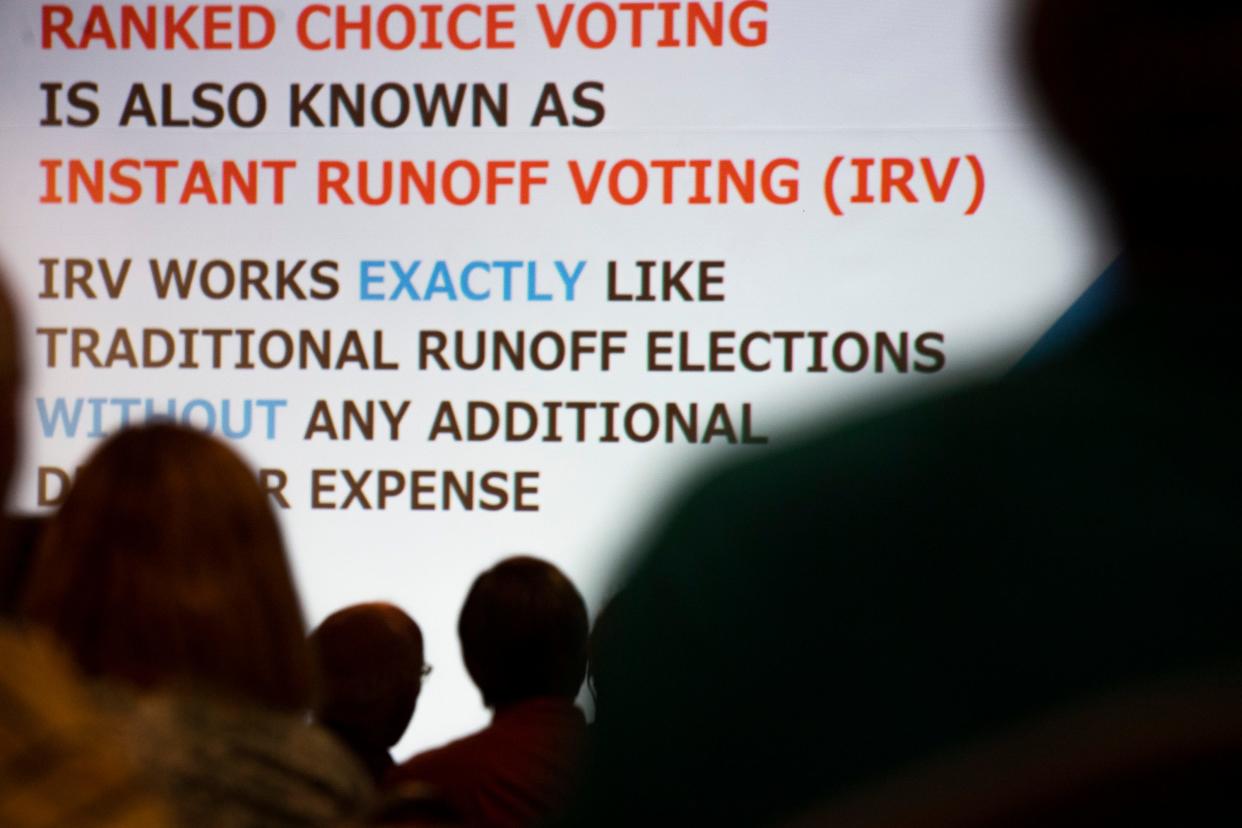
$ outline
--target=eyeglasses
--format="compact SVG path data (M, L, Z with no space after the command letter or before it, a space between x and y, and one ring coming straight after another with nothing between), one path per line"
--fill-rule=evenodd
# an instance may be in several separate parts
M433 665L429 664L424 664L420 671L420 683L425 682L432 672L433 670Z

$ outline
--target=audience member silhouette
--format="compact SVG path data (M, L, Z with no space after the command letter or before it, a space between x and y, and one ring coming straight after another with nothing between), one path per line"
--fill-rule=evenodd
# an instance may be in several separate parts
M19 438L18 397L22 382L23 368L20 350L15 311L7 292L7 284L0 276L0 495L6 500L12 473L16 464Z
M135 688L137 696L116 692L111 702L127 717L127 744L166 792L181 825L224 826L329 824L365 806L370 786L361 766L326 733L305 724L312 693L312 663L297 599L274 515L252 472L222 443L189 429L163 424L124 430L105 441L80 470L63 505L48 525L32 569L23 608L26 618L56 635L87 674Z
M573 785L586 729L583 715L573 702L583 681L587 658L588 622L584 601L570 580L552 564L526 556L505 560L476 578L460 614L458 629L466 669L494 714L492 724L481 732L415 757L397 768L390 778L394 785L418 785L436 792L469 825L505 828L538 825L560 811Z
M1053 709L1164 681L1222 681L1242 668L1242 509L1238 508L1242 393L1234 378L1239 285L1235 256L1237 205L1216 195L1235 192L1242 170L1232 159L1242 142L1242 11L1236 3L1050 0L1036 3L1027 36L1037 82L1057 125L1101 185L1131 259L1127 297L1114 314L1068 350L1014 375L826 430L758 460L719 471L687 494L638 561L628 584L613 689L596 733L598 748L575 824L764 824Z
M159 828L170 824L164 805L144 781L136 765L112 749L116 733L113 721L99 710L73 667L52 642L37 634L25 634L8 623L15 599L25 579L29 548L41 525L39 518L0 521L0 545L5 555L0 574L3 610L0 614L0 770L0 824L9 828L42 828L65 825L87 828ZM4 502L17 452L17 401L22 375L15 315L0 277L0 502Z
M317 721L336 734L361 759L377 782L395 765L389 751L401 739L414 713L425 672L429 669L425 662L423 638L418 624L400 608L387 603L367 603L348 607L329 615L309 637L320 670L322 687L317 705Z
M32 561L47 519L36 515L8 515L0 525L0 599L0 619L11 619L15 615Z

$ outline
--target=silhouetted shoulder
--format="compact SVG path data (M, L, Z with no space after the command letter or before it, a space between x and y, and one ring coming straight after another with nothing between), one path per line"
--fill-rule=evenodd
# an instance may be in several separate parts
M1242 611L1230 594L1242 580L1242 560L1233 552L1242 533L1231 474L1239 458L1239 393L1214 357L1227 328L1187 326L1181 310L1131 307L1069 353L1026 371L823 431L754 461L727 468L693 488L640 557L627 592L615 717L601 723L595 779L633 779L676 817L714 815L745 823L748 807L755 818L816 798L1061 700L1240 654ZM619 823L643 816L621 786L611 787L616 801L594 804L593 813L615 812ZM746 789L745 803L717 802L708 790Z
M1223 459L1239 451L1239 438L1229 423L1237 417L1242 398L1222 359L1231 327L1226 314L1208 307L1130 307L1120 312L1070 352L1023 371L842 424L835 424L762 458L727 468L702 481L668 523L669 533L711 531L736 539L739 533L784 533L812 528L825 542L846 532L857 543L944 536L959 545L974 524L987 529L990 537L1081 529L1085 526L1031 527L1010 522L1009 503L1025 511L1033 500L1084 511L1083 520L1131 519L1146 497L1166 492L1173 477L1192 478L1203 490L1228 486ZM990 509L965 523L959 509L974 501ZM937 515L951 506L945 521Z
M68 659L49 639L0 626L0 699L0 765L8 770L0 777L0 824L11 827L70 825L94 828L125 826L132 828L159 828L173 824L169 811L139 766L115 747L120 724L97 706Z
M172 804L180 826L332 825L365 811L375 794L370 777L354 756L327 731L307 723L302 716L195 694L150 694L139 697L119 693L108 698L124 725L124 743Z

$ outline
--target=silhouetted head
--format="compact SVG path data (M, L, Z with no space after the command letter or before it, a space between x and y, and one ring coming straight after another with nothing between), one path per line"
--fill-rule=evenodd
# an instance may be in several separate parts
M0 618L11 618L17 615L20 603L39 542L48 521L48 517L31 515L7 515L0 523L4 536L0 541Z
M14 309L9 300L6 282L0 273L0 512L7 503L8 488L16 462L18 435L17 398L21 385L21 367ZM0 520L0 615L6 616L11 613L28 568L30 542L35 535L32 531L39 527L37 520L13 520L6 517Z
M1242 137L1242 5L1214 0L1030 0L1033 6L1027 34L1034 79L1053 121L1101 182L1126 244L1141 258L1149 251L1222 251L1235 235L1238 210L1230 206L1242 180L1242 167L1234 159ZM1182 270L1193 271L1193 262L1183 262Z
M6 280L0 274L0 504L7 502L8 487L16 461L18 436L17 397L21 387L22 372L15 311L9 299Z
M458 627L466 667L489 707L498 707L536 697L575 697L584 679L587 657L588 621L585 603L576 588L555 565L530 557L516 557L505 560L479 576L471 588L460 615Z
M418 624L398 607L384 603L368 603L348 607L331 614L311 635L312 652L317 658L322 683L317 718L359 751L385 751L397 743L405 731L415 710L425 666L423 637Z
M57 634L87 673L121 679L145 689L174 684L207 689L280 708L304 711L309 705L312 683L311 662L301 613L276 520L251 470L227 446L201 433L173 425L152 425L122 431L103 443L80 470L63 505L46 528L33 566L23 606L25 617Z

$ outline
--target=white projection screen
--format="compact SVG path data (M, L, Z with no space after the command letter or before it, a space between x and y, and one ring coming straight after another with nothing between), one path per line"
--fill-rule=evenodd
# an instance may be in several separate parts
M992 0L735 0L687 2L133 4L0 2L0 256L20 311L30 379L22 409L25 443L11 508L44 512L93 445L123 423L167 415L220 433L279 489L278 507L310 624L358 600L394 600L420 621L434 668L399 756L467 732L488 719L459 659L456 616L472 578L502 557L523 552L554 560L579 584L594 614L643 531L688 478L709 463L755 456L791 441L802 425L960 381L981 364L1012 365L1116 255L1028 105L1015 61L1014 4Z

